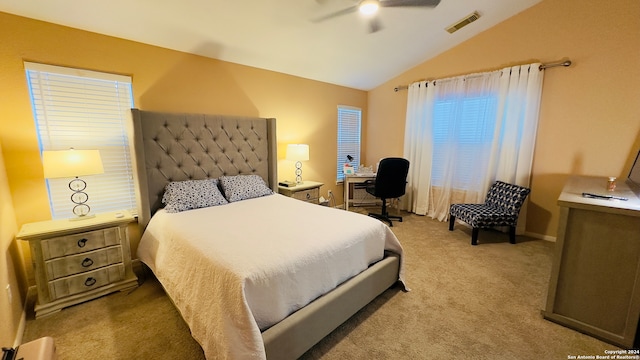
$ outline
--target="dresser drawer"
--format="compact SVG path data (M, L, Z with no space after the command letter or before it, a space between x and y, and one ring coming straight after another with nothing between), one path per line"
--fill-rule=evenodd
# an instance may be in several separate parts
M47 280L53 280L67 276L85 272L100 268L106 266L123 262L123 256L122 247L119 245L92 251L80 254L49 260L45 262L47 275Z
M49 282L49 289L51 300L52 300L92 290L105 285L119 281L124 279L125 275L125 268L123 264L117 264L89 272L71 276Z
M304 190L298 191L293 194L293 197L300 200L317 203L319 202L319 188L313 188L315 189Z
M121 241L120 228L116 227L112 227L104 229L52 238L41 241L43 259L46 260L58 257L81 253L113 245L119 245Z

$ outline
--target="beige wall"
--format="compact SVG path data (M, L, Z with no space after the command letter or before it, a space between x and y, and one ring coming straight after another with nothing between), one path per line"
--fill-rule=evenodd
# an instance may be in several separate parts
M14 211L3 158L0 152L0 277L0 319L0 347L12 347L16 345L16 339L22 336L17 332L23 319L23 301L26 297L26 285L23 261L17 244L14 239L17 229ZM7 290L8 285L12 295L10 300Z
M279 180L294 180L294 163L283 159L286 143L306 143L310 145L310 160L303 165L305 179L323 182L322 193L325 197L330 188L336 195L343 192L335 183L337 105L348 105L362 108L364 120L367 115L367 92L206 58L33 20L0 12L0 125L0 139L6 166L7 180L2 184L11 194L16 216L2 216L2 259L22 249L26 265L31 263L27 244L12 239L15 229L25 223L49 219L50 213L24 70L23 61L29 61L123 74L132 76L135 107L147 110L224 114L269 117L277 117ZM0 280L17 277L0 262ZM33 271L29 265L26 283L33 284ZM0 302L3 328L6 311L4 303ZM0 327L0 333L16 334L12 323L8 332ZM3 197L3 206L11 207L11 201ZM134 236L132 246L135 254L138 237ZM0 299L6 300L5 290L1 289Z
M554 238L558 220L557 198L569 174L576 174L625 177L640 147L640 23L640 2L636 0L601 1L597 0L545 0L539 4L515 16L446 52L411 69L369 92L369 102L367 163L374 163L383 156L402 155L407 91L393 92L394 87L425 79L434 79L501 68L507 66L537 61L551 62L568 57L575 63L572 67L548 69L545 74L541 109L531 183L532 189L527 215L527 232Z

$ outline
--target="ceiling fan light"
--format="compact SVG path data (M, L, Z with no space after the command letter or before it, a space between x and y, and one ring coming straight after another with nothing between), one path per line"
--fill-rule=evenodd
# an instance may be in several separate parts
M359 10L362 14L366 15L370 15L376 13L379 7L378 1L374 0L363 0L359 7Z

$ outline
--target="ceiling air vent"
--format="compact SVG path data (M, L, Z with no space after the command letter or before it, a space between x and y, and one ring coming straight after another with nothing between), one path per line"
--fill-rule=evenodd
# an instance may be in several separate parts
M480 14L476 11L474 11L474 12L456 23L446 28L446 30L450 33L454 33L454 32L459 30L465 26L477 20L480 16Z

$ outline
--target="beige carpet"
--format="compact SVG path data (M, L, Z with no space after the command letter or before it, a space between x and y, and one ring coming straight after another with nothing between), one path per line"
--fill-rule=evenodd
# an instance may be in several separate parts
M618 348L543 319L540 312L545 303L554 243L519 236L517 245L508 244L507 235L494 231L480 231L479 246L470 246L470 230L458 224L454 232L448 232L448 224L415 215L405 215L404 222L394 224L393 230L400 240L406 252L406 280L412 291L404 292L394 288L388 290L305 354L302 359L565 359L570 355L604 355L604 350ZM129 293L117 293L63 310L57 314L38 320L29 315L24 336L24 342L44 336L53 336L56 342L60 360L111 359L204 359L202 350L191 337L187 327L155 279L149 276L140 287Z

